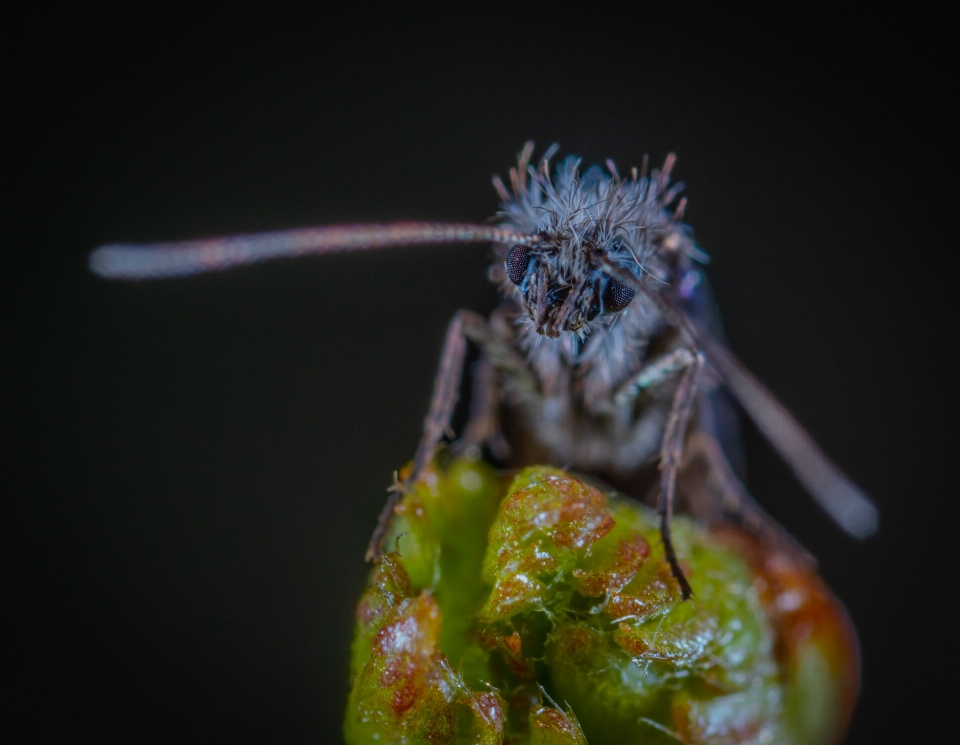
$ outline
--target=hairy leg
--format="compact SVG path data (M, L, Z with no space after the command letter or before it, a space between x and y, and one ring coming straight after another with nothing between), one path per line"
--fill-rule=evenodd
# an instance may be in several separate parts
M636 375L620 387L614 395L613 402L616 407L631 403L647 388L673 378L680 371L690 367L694 360L695 353L687 348L681 347L647 362Z
M419 477L449 425L458 398L466 349L465 325L478 323L485 324L484 319L468 311L457 311L448 327L441 356L440 366L436 377L429 410L425 420L423 434L416 452L411 472L403 484L395 484L382 511L366 553L366 561L375 561L382 553L382 544L390 518L407 485L415 482Z
M666 556L673 575L680 587L683 601L689 599L693 594L690 586L679 565L671 538L670 523L672 517L677 475L682 459L686 432L694 404L698 396L698 389L704 366L704 356L696 351L692 356L692 360L684 372L674 398L664 434L661 450L661 482L658 509L661 519L660 530Z
M496 368L504 370L516 378L526 387L535 387L524 360L515 350L492 333L486 319L473 311L459 310L448 326L429 410L425 420L423 433L415 455L412 469L403 483L394 486L381 514L366 553L366 561L375 561L382 553L382 543L391 517L398 502L409 486L416 482L433 457L436 447L449 429L458 398L463 371L467 340L480 346L491 373L487 382L496 388ZM492 404L489 400L476 406L488 407ZM474 427L481 430L488 425L482 422ZM498 400L498 388L494 394ZM471 411L471 421L475 417Z
M478 363L474 372L474 382L471 395L469 419L463 434L456 446L457 451L466 452L488 445L494 456L503 459L509 456L509 446L500 430L499 412L501 400L497 368L485 352Z

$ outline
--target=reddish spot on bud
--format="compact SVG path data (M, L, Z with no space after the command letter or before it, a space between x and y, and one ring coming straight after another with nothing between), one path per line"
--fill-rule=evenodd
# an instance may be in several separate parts
M618 645L634 657L642 656L649 651L649 647L643 638L633 634L633 627L624 621L619 624L619 633L615 635L615 639Z
M392 607L400 600L409 596L412 592L410 577L400 562L399 557L395 552L390 552L383 555L374 571L373 583L380 591Z
M356 612L357 621L362 625L366 626L373 622L380 615L379 611L379 607L374 607L367 599L363 599L358 605Z
M570 745L586 745L586 739L577 720L570 715L556 708L542 707L531 715L530 722L531 728L540 731L543 738L547 739L547 733L554 736L549 739L550 742L570 743Z
M642 576L625 587L620 592L613 594L604 609L604 614L613 619L622 619L628 617L637 624L665 612L680 600L679 589L667 563L659 562L652 570L651 576L647 576L648 569L644 569Z
M507 713L505 703L496 692L480 692L482 693L471 694L465 697L464 702L475 714L485 727L493 733L502 733L506 720Z
M589 597L597 597L609 592L619 591L631 581L649 556L650 548L646 540L640 535L620 539L612 565L591 570L574 569L571 574L577 581L577 590L582 594Z
M408 680L404 684L393 691L391 702L391 707L397 716L400 716L413 706L417 697L417 689L413 682Z
M558 546L566 548L585 548L605 535L614 527L614 521L606 507L606 498L601 491L565 474L549 473L516 491L505 500L501 509L503 518L499 524L498 536L491 536L492 542L515 542L532 530L540 530Z
M525 574L506 575L508 576L497 583L477 617L486 623L508 618L516 614L529 611L540 607L540 601L546 593L546 589L543 583Z

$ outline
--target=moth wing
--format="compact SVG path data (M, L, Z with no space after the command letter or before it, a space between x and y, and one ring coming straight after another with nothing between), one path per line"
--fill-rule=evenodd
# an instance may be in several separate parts
M745 458L741 438L740 411L731 393L724 386L713 386L702 398L698 406L698 419L703 419L701 426L709 425L710 435L716 439L735 475L743 482L745 475ZM678 304L683 311L716 339L724 343L725 337L721 316L708 277L701 271L697 270L696 288L688 296L678 300ZM703 411L708 406L710 411Z
M857 538L866 538L877 530L879 522L878 510L869 498L833 463L783 404L738 360L734 354L672 300L643 283L628 270L607 258L603 263L605 270L624 284L638 290L660 307L671 321L684 331L694 345L703 352L709 362L719 373L726 387L785 461L810 494L841 528Z
M698 332L695 341L713 367L720 372L725 385L768 440L792 469L797 478L826 512L848 533L858 538L866 538L877 530L879 519L878 510L872 502L827 456L790 412L735 356L726 346L704 332Z

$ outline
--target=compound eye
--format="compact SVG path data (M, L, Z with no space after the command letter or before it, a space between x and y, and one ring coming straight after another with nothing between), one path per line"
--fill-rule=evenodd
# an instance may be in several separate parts
M506 272L509 278L515 285L520 285L525 277L529 261L529 248L525 246L517 245L510 250L505 263Z
M615 279L611 278L608 283L604 293L604 310L607 312L618 312L627 306L636 294L635 290L625 286Z

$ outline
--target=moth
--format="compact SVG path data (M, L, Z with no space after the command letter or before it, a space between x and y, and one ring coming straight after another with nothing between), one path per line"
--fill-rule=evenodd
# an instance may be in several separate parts
M670 523L681 482L689 510L705 521L735 516L761 534L802 551L747 493L730 462L723 421L730 419L728 391L776 449L820 506L848 533L862 539L877 530L879 512L869 499L828 458L789 412L708 329L714 323L703 266L708 257L695 245L690 228L682 222L686 198L678 198L683 184L671 184L672 154L660 168L647 172L647 159L624 178L611 160L580 173L580 161L571 155L551 169L556 144L533 165L533 143L526 143L507 182L493 178L501 209L487 225L417 222L331 226L163 244L101 246L90 255L90 270L103 277L132 280L178 277L276 258L424 244L491 243L496 257L488 276L500 289L500 303L488 319L467 309L456 313L448 328L423 433L408 477L392 492L370 544L367 560L379 557L387 523L403 490L418 479L450 429L464 372L468 341L479 347L468 420L457 447L488 448L501 459L526 448L553 462L623 484L639 498L655 493L665 554L684 600L692 594L671 540ZM504 438L501 414L512 424L514 435ZM660 471L644 487L641 476L653 467Z

